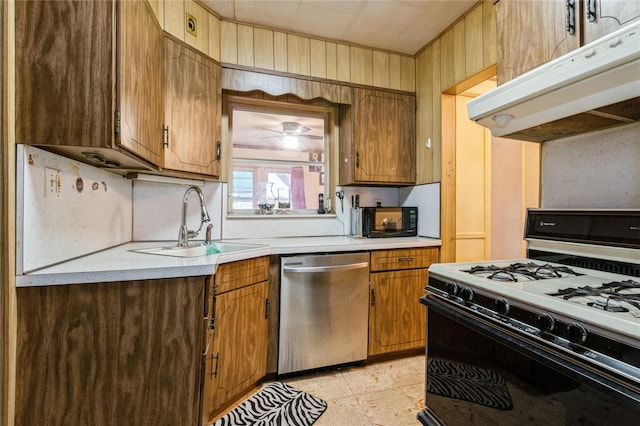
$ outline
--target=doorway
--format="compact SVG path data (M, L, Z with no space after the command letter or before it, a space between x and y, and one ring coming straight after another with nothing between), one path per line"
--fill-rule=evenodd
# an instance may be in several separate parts
M484 75L480 80L477 76L442 94L442 195L441 231L442 239L441 262L464 262L525 257L525 245L522 237L527 208L539 206L540 166L540 144L493 137L488 130L468 119L466 102L496 87L495 75Z

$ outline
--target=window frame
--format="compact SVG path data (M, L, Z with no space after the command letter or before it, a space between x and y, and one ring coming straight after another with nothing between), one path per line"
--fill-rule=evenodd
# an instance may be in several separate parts
M324 158L322 164L325 170L321 171L323 181L325 200L329 197L335 187L334 174L332 170L333 156L337 154L337 139L334 139L335 131L335 122L336 106L323 106L268 100L232 95L227 95L225 99L228 124L228 136L227 141L229 166L227 174L228 178L227 217L290 217L295 216L314 217L321 216L326 217L326 215L319 215L316 204L313 208L297 209L288 209L287 214L277 215L260 215L256 209L233 209L233 175L235 159L233 155L233 115L236 110L255 112L279 115L289 115L308 116L324 119ZM282 165L298 164L302 166L312 166L317 163L310 161L297 161L282 160ZM281 165L277 160L262 160L276 169ZM254 179L258 179L258 173L253 170ZM243 157L238 159L239 162L247 159Z

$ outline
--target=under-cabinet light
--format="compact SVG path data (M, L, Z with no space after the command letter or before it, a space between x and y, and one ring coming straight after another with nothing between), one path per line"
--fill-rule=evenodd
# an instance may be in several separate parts
M204 186L205 182L204 180L184 178L169 176L149 174L133 172L127 174L127 178L132 180L136 180L150 182L162 183L179 185L194 186Z

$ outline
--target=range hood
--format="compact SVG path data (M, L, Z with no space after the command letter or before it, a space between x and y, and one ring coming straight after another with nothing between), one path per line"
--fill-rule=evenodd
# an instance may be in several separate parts
M640 120L640 23L634 23L530 71L468 102L467 106L470 119L491 130L493 135L528 141L542 142L589 132Z

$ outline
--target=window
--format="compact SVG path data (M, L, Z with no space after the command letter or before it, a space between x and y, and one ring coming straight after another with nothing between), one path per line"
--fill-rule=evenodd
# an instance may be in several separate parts
M329 141L331 108L231 97L228 110L230 126L232 166L229 187L230 198L229 212L235 214L265 215L282 214L317 214L319 194L327 194L329 189Z

